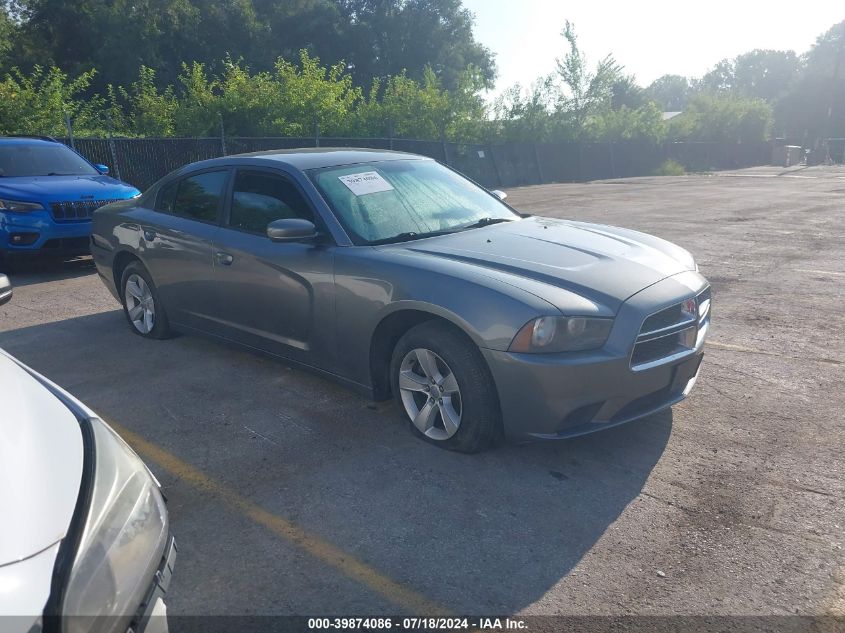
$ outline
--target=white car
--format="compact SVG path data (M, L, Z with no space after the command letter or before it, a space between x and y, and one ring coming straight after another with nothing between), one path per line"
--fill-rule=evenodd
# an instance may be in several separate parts
M5 633L34 633L51 630L69 633L144 631L167 631L165 599L176 555L175 543L169 532L168 514L159 484L134 451L101 419L63 390L0 350L0 537L0 629Z

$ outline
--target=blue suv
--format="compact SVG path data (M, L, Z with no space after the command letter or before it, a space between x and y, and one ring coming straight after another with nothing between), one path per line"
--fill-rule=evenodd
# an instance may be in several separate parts
M93 165L62 143L47 137L0 137L0 259L16 255L37 254L52 254L66 256L88 253L93 211L106 204L139 196L140 192L136 188L107 176L108 168L103 165Z

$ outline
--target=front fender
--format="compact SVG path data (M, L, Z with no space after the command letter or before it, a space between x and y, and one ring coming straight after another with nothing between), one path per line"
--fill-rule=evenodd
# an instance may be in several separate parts
M337 358L339 373L361 384L370 385L370 347L379 323L391 315L401 311L423 312L446 320L458 327L481 348L506 350L516 333L525 323L539 315L560 313L556 307L528 291L485 275L464 271L464 275L421 268L376 257L361 257L338 248L335 272L336 312L338 340L343 342Z

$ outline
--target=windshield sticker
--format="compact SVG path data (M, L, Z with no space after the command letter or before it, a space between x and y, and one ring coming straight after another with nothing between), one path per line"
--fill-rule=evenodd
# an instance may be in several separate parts
M357 196L393 190L395 188L388 182L376 171L371 171L362 173L343 176L338 176L339 180Z

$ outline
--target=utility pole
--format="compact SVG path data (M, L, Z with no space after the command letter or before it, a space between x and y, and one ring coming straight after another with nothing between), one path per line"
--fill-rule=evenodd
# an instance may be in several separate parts
M122 180L120 168L117 155L116 147L113 135L113 124L111 114L107 112L106 116L108 139L109 146L115 172L118 180Z
M218 116L220 129L221 149L223 157L227 156L227 149L225 139L225 131L222 113L218 112Z
M66 127L68 135L69 143L71 149L75 150L75 143L71 119L69 115L66 111L63 111Z
M845 33L841 33L839 39L839 45L834 65L833 75L830 84L830 92L827 117L826 119L823 138L825 153L824 162L828 165L832 163L829 141L831 124L833 116L834 103L836 95L836 84L841 66L843 57L843 52L845 52Z

